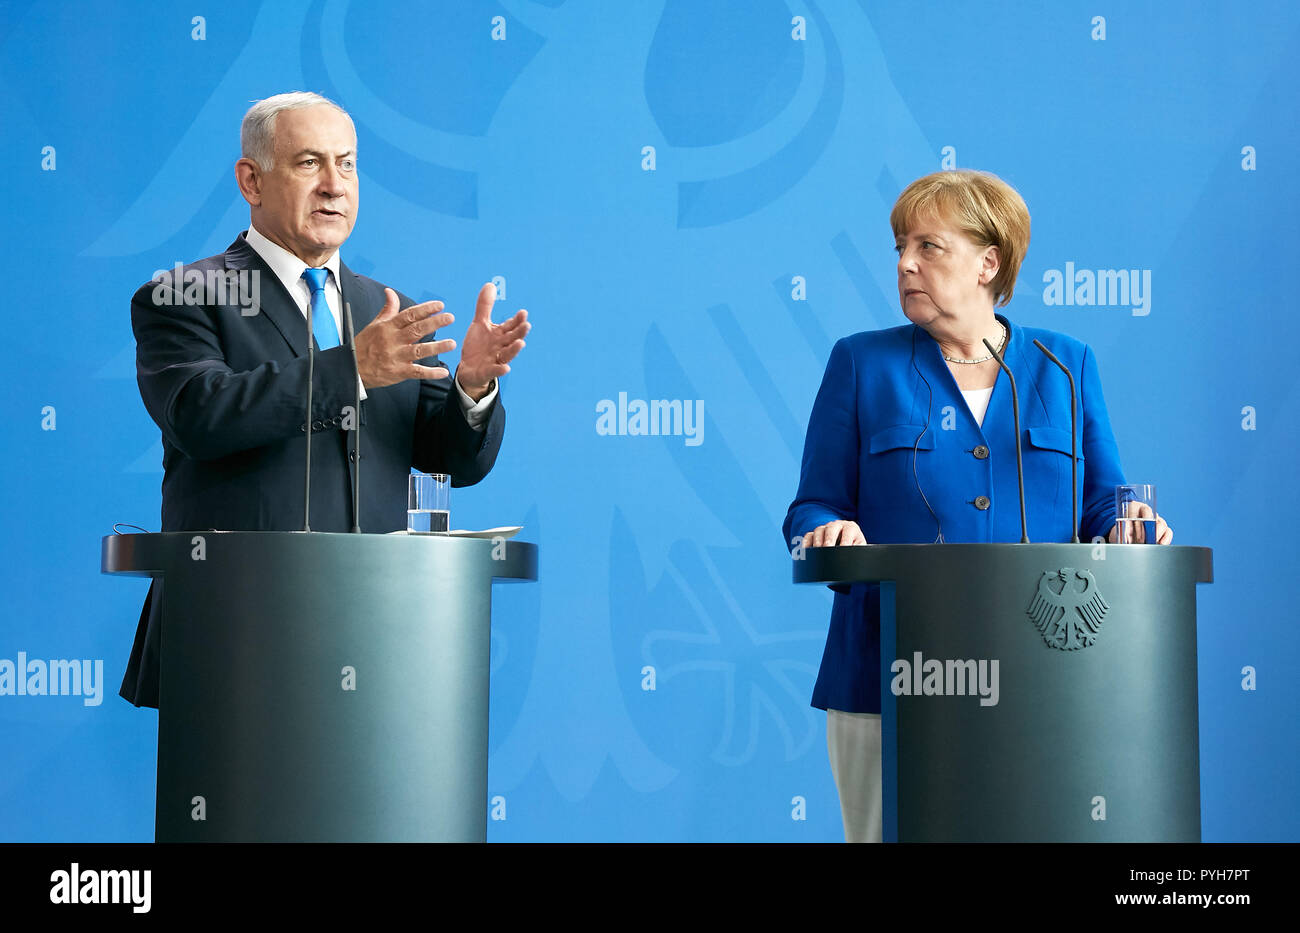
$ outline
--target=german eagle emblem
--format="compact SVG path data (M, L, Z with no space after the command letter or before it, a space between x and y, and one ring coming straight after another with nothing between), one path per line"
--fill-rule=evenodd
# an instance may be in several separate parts
M1043 572L1027 611L1028 616L1049 646L1063 650L1074 650L1090 646L1096 641L1100 627L1110 607L1100 593L1091 571L1063 568L1057 571Z

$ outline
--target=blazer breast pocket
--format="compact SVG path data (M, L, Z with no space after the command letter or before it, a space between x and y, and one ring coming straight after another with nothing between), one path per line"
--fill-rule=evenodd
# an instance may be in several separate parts
M1069 492L1070 488L1072 447L1070 434L1068 430L1048 426L1031 426L1025 430L1027 443L1023 451L1027 499L1032 495L1049 497L1057 508L1064 509L1064 515L1068 520L1070 507ZM1082 446L1079 450L1078 478L1082 485L1084 468Z
M1037 450L1052 451L1065 455L1068 464L1072 451L1071 436L1068 430L1047 426L1031 426L1026 429L1026 434L1029 445ZM1084 459L1081 444L1078 452L1079 460Z
M914 489L913 468L913 452L919 457L922 452L935 450L934 428L921 424L904 424L891 426L872 433L868 438L866 455L863 459L863 487L876 507L888 506L907 490Z

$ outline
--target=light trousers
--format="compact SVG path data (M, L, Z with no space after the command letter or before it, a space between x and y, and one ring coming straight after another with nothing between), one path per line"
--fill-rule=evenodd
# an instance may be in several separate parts
M882 842L882 824L881 716L877 713L852 713L832 709L827 711L827 734L830 763L839 798L846 842Z

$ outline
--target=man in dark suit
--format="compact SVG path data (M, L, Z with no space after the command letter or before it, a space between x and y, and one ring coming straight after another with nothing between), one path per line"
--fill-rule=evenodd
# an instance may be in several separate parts
M241 193L250 205L250 226L224 253L154 278L131 301L139 386L144 404L162 431L164 450L162 530L302 530L304 522L304 463L308 436L312 443L311 530L349 532L357 509L368 533L405 529L409 469L451 474L453 486L476 484L493 466L505 426L496 382L522 348L530 326L523 310L499 325L490 320L496 292L490 283L481 289L454 380L435 355L455 348L455 341L430 339L454 320L439 301L419 304L344 266L337 252L354 227L357 209L356 139L352 121L340 107L318 95L296 92L257 102L244 118L236 175ZM161 587L155 583L144 607L120 695L137 705L157 706ZM305 417L309 307L315 348L310 425ZM360 503L353 499L358 422L362 433ZM350 308L355 330L355 368L343 309ZM359 377L363 401L356 411Z

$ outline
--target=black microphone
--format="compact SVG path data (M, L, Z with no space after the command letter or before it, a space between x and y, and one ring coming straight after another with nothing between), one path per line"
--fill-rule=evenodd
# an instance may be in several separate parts
M305 475L304 486L304 515L303 532L311 532L309 521L310 499L311 458L313 436L312 413L314 361L314 353L312 309L312 303L309 297L306 310L307 353L308 357L306 398L306 407L304 428L306 435Z
M1022 530L1021 543L1030 543L1027 535L1026 506L1024 488L1024 477L1019 416L1018 393L1014 377L1002 357L986 337L983 342L1001 369L1008 377L1011 387L1013 398L1013 410L1016 444L1017 467L1018 473L1020 518Z
M361 381L355 343L355 334L349 302L344 301L343 306L344 317L356 378L354 425L355 436L353 454L353 522L352 533L361 533L359 518L360 512L359 496L360 492L360 469L361 405Z
M1078 534L1078 506L1077 463L1078 459L1077 442L1077 407L1075 382L1069 369L1044 345L1037 338L1032 342L1059 368L1065 373L1069 382L1071 398L1072 483L1071 489L1073 532L1072 543L1081 543Z

